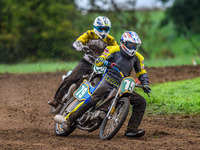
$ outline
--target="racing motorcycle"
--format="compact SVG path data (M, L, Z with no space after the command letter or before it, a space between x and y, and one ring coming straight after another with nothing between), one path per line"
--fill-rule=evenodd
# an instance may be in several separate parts
M50 110L52 114L58 114L61 110L64 105L73 95L73 91L77 88L78 88L81 83L84 79L89 78L87 77L91 74L87 74L83 76L77 83L73 83L63 97L56 107L51 106ZM64 79L70 75L72 71L73 70L71 70L67 72L67 74L62 76L62 80L64 81Z
M68 90L62 98L58 103L59 104L55 107L51 106L50 110L52 114L58 114L61 110L64 105L73 95L74 90L76 90L82 82L84 79L88 79L89 77L90 75L91 77L91 72L89 71L88 73L82 76L82 78L80 78L77 82L72 84L69 88ZM96 57L98 57L98 55L94 52L91 50L87 50L89 51L84 53L89 54L91 54ZM66 75L62 75L62 79L64 82L64 79L70 75L72 71L71 69L70 71L68 71ZM95 82L93 81L97 82L96 80L98 79L103 76L100 74L97 75L99 76L97 79L97 76L95 76L95 80L92 81ZM95 41L90 41L93 42ZM100 81L99 79L98 81ZM90 45L90 42L89 43Z
M51 106L50 110L52 114L59 114L59 113L66 102L73 96L73 92L78 88L83 81L85 79L89 79L89 77L93 74L89 72L88 74L82 76L82 78L80 78L78 82L74 83L70 86L68 90L63 97L59 103L56 107ZM102 76L102 74L98 73L99 74L95 74L95 76L93 75L92 83L94 86L96 82L97 84L100 80ZM71 70L67 72L67 74L62 76L62 80L64 81L64 79L70 75L72 71L73 70Z
M56 135L63 136L67 136L71 134L76 128L87 131L92 132L100 127L99 134L100 139L105 140L109 140L115 136L122 126L126 119L129 111L130 105L129 97L132 93L135 87L146 88L141 85L135 85L135 79L131 77L123 77L123 74L117 68L113 67L115 69L122 75L123 79L119 87L112 90L109 94L104 96L96 105L92 107L75 121L70 127L70 129L66 131L62 129L62 124L65 120L65 117L80 103L87 99L93 93L97 86L100 80L99 74L105 75L108 69L105 67L100 67L94 66L94 70L87 81L85 78L81 84L78 89L73 92L73 96L66 102L59 113L54 117L55 123L54 129Z

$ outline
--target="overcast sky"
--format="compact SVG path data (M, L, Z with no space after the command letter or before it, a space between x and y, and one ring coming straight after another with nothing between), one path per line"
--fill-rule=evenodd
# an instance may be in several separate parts
M161 2L158 2L158 0L147 0L149 1L145 0L137 0L136 3L136 8L149 8L162 7L163 6ZM167 2L167 6L171 5L172 3L173 2L169 2L168 4Z
M157 8L162 8L163 6L161 2L158 2L158 0L136 0L136 9L143 8L154 8L159 7ZM77 2L79 6L84 7L88 6L87 5L88 0L76 0L76 2ZM172 0L165 5L167 6L171 6L171 5L173 1L174 0ZM116 0L114 1L119 1L119 3L123 3L121 2L125 1L127 0ZM101 7L106 7L105 5Z

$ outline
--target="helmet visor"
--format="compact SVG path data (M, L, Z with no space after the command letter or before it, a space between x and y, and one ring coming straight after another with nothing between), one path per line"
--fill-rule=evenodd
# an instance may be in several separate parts
M110 31L110 27L106 27L98 26L94 26L94 28L95 28L100 32L106 31L104 32L106 33Z
M130 42L125 42L125 45L128 49L133 50L137 50L137 49L140 45L141 44Z

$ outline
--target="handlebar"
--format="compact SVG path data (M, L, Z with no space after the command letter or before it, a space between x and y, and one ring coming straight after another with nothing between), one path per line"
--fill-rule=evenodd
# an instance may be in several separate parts
M151 94L155 95L152 91L145 87L146 86L136 84L135 87L143 88L144 89L149 92L149 93L146 94L150 97L149 95L150 92ZM116 67L115 66L119 66L116 64L116 65L111 68L114 69L120 74L122 78L124 78L124 74ZM105 72L105 74L108 70L108 66ZM106 67L106 66L105 65L105 67ZM93 71L93 73L94 73L94 72Z
M136 84L135 87L137 87L145 89L150 92L146 94L149 96L147 97L150 97L149 93L153 94L154 95L156 94L154 93L150 90L147 89L144 85L140 85Z
M143 88L144 89L148 91L149 93L147 93L148 97L150 97L149 92L150 93L154 95L156 95L154 93L143 85L140 85L136 84L135 87ZM121 77L122 76L123 79L124 77L124 76L122 72L120 71L118 71L120 70L115 67L112 68L116 70L120 73Z

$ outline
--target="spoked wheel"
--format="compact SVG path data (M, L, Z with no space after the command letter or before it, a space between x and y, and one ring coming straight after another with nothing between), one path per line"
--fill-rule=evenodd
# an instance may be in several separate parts
M59 103L57 107L55 107L51 106L51 113L54 114L58 114L61 109L62 109L63 105L62 103Z
M99 134L100 138L100 139L105 140L109 140L115 136L116 134L120 129L127 117L129 111L130 103L128 98L126 97L122 97L117 104L115 111L115 112L108 117L105 117L102 123Z
M59 123L55 123L54 130L56 135L61 136L67 136L71 134L76 128L75 126L71 126L70 130L68 131L64 131L61 124ZM64 116L68 115L66 114L70 112L67 111L67 109L69 106L75 99L73 96L63 107L59 114Z
M73 96L73 93L76 89L76 84L74 84L76 83L72 84L68 90L68 92L63 96L62 100L63 101L59 103L57 107L55 107L51 106L51 113L54 114L59 114L59 113L64 105L64 102L65 104L68 100L69 99Z

